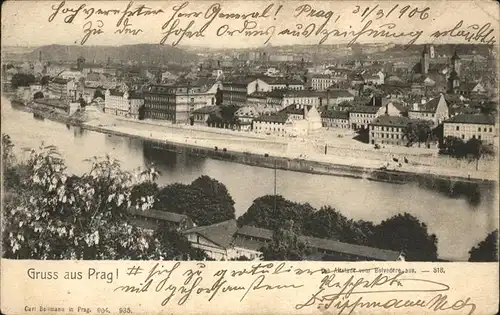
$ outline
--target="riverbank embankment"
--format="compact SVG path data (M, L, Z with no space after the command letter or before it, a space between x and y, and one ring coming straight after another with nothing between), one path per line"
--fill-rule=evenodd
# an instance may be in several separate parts
M478 190L478 187L496 187L496 181L477 177L445 175L434 171L418 172L402 170L381 169L375 161L364 161L340 157L336 160L343 163L327 162L323 156L317 158L306 156L302 158L287 156L286 148L282 142L265 140L258 137L248 137L232 133L226 130L208 131L192 130L188 128L169 127L154 125L148 122L138 121L131 122L121 119L117 119L101 113L89 121L89 115L81 114L70 116L54 111L37 108L36 113L48 119L102 133L135 138L146 141L147 145L153 146L159 149L200 156L254 166L325 175L340 176L398 184L403 184L412 182L425 187L431 187L452 193L466 189ZM142 131L136 126L143 126Z

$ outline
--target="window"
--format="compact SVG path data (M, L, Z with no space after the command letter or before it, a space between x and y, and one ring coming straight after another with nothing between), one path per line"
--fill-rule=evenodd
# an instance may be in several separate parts
M465 137L463 133L461 137L463 139L465 139Z
M456 131L459 131L459 126L456 126Z
M478 132L481 132L481 127L478 127Z
M480 136L479 134L478 139L481 140L481 135Z
M490 132L492 132L492 128L490 126L489 131Z
M486 126L483 130L485 133L487 130Z

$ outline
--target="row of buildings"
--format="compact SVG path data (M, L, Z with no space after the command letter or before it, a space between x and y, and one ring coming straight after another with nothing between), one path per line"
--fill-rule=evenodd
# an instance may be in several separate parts
M211 258L217 260L227 260L245 258L251 260L262 260L262 255L261 249L272 241L273 234L271 230L246 225L239 227L234 219L205 226L196 226L188 216L180 214L157 210L150 210L142 211L131 209L132 223L142 228L149 229L155 229L161 224L182 233L193 247L201 249ZM323 239L305 236L300 236L300 240L311 250L311 255L306 259L315 260L344 261L393 261L404 260L400 252L346 243L331 239Z
M241 86L241 91L235 89L240 83L218 81L212 78L202 78L193 84L179 85L150 85L139 90L128 90L128 87L106 89L103 96L103 111L118 116L139 118L140 109L143 108L143 118L169 121L183 124L210 125L209 120L212 115L216 115L221 106L217 104L217 94L222 95L222 106L228 103L237 108L234 114L239 129L272 135L285 136L300 136L309 134L323 127L328 128L358 129L369 130L369 143L374 144L390 144L403 145L407 143L403 136L408 125L417 120L425 120L431 122L433 128L443 124L443 137L456 136L465 140L475 138L491 142L497 133L496 122L490 116L461 113L451 113L449 96L444 94L429 100L422 98L412 103L404 102L397 98L374 97L365 105L353 105L354 96L348 90L309 91L299 87L292 89L279 87L275 88L259 78L248 78ZM83 93L76 80L57 77L51 80L45 89L39 84L30 85L27 94L42 91L46 94L44 98L65 100L69 103L75 103ZM460 123L464 126L454 126Z

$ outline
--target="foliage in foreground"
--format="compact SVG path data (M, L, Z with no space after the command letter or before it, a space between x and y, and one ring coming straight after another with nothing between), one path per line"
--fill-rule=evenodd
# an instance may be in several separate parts
M41 146L39 150L30 150L28 159L24 162L16 161L12 152L13 146L8 135L2 135L2 172L4 176L4 218L2 222L3 238L3 257L18 259L108 259L112 260L129 259L173 259L180 255L185 258L198 259L204 258L204 254L192 248L188 242L175 231L162 227L154 231L139 228L130 223L129 207L145 210L151 208L154 200L153 196L131 199L131 193L135 185L152 185L158 174L153 168L133 174L122 170L119 162L108 157L90 159L91 168L89 172L79 176L66 174L66 165L54 146Z
M347 243L368 246L396 251L404 253L406 260L417 261L437 261L437 245L438 241L436 235L429 233L426 225L413 216L407 213L396 215L375 225L371 222L360 220L356 221L348 218L334 208L327 206L318 210L307 204L301 204L287 200L280 196L264 196L256 199L246 213L238 218L238 225L249 225L273 230L277 239L273 240L274 246L267 246L267 254L263 257L294 257L300 253L305 254L305 249L293 241L293 236L284 227L289 226L289 220L293 220L293 232L299 235L303 235L336 240Z
M475 246L469 251L469 262L496 262L499 260L498 235L498 229L490 233L489 233L485 239Z

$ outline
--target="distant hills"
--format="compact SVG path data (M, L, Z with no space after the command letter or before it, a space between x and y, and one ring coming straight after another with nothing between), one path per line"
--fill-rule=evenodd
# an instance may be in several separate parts
M489 49L493 47L489 45L479 44L481 45L475 44L434 44L435 50L437 54L441 54L452 55L456 51L458 55L466 55L475 53L481 55L489 55ZM404 45L396 45L389 49L385 52L391 52L406 51L410 53L421 53L425 45L421 44L419 45L413 45L407 48L404 47Z
M106 62L108 58L112 61L144 61L148 63L159 63L163 64L172 63L183 63L197 61L199 56L176 47L154 44L137 44L135 45L111 46L89 46L67 45L54 45L42 46L35 49L28 53L23 53L5 52L5 59L18 60L38 60L41 51L42 56L42 60L55 62L60 61L75 61L80 57L84 57L87 62Z

